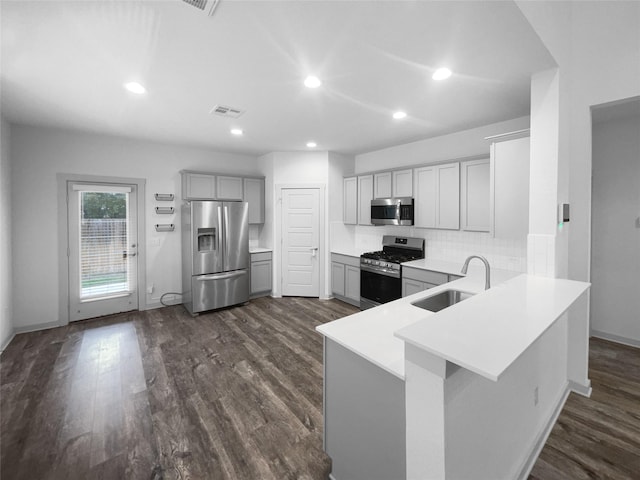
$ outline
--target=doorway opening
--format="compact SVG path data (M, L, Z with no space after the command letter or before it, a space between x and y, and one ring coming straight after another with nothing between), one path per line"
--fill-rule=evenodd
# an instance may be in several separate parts
M636 294L640 272L640 96L592 108L592 166L591 251L590 280L592 284L590 298L590 323L592 335L622 343L640 346L640 297Z

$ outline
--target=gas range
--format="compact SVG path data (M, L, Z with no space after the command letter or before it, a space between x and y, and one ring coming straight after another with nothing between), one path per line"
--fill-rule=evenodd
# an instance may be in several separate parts
M417 259L424 258L424 254L397 252L389 252L382 250L383 251L368 252L361 255L360 264L373 269L377 269L382 273L390 271L400 273L400 265L401 263Z
M400 267L401 263L413 260L424 258L424 239L418 238L387 236L383 236L383 250L363 253L360 258L361 267L364 266L373 270L378 270L382 273L389 272L397 272L399 277Z
M361 284L361 309L369 308L401 297L401 263L413 260L424 258L424 239L407 237L383 236L383 250L363 253L360 258Z

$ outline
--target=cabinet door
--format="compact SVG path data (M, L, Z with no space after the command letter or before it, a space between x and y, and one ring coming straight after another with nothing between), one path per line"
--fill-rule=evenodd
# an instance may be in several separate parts
M373 175L358 176L358 224L363 225L371 225L371 201L373 198Z
M221 200L243 200L243 179L240 177L217 176L217 198Z
M360 301L360 269L356 267L350 265L346 265L345 267L344 296L358 302Z
M388 198L392 196L392 172L383 172L374 174L374 198Z
M492 192L493 231L496 238L522 239L527 237L529 226L529 137L522 138L491 144Z
M402 281L402 295L403 297L411 295L422 291L426 289L425 283L413 279L403 278Z
M343 191L343 222L346 224L357 224L358 202L357 194L358 192L358 181L357 177L344 178Z
M244 201L248 202L249 210L249 224L263 224L265 219L265 200L264 179L256 178L243 178L244 188Z
M272 260L264 260L266 261L251 262L251 295L263 292L270 292L272 289Z
M414 174L415 187L414 224L416 227L427 228L436 228L436 201L437 197L436 184L436 166L424 167L415 169Z
M393 197L413 197L413 172L410 168L409 170L395 171L393 173Z
M183 173L182 182L182 195L183 199L194 200L198 199L203 200L212 200L216 199L216 176L214 175L191 173Z
M345 265L341 263L332 262L331 266L332 280L332 292L338 295L345 296Z
M437 228L446 229L459 229L460 206L460 186L459 163L451 163L437 166L437 174L436 178L437 188Z
M481 159L461 163L461 230L476 231L488 232L490 229L490 163L489 159Z

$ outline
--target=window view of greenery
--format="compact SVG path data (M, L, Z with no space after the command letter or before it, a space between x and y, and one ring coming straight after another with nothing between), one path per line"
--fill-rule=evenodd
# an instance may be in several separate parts
M81 192L81 283L81 297L89 297L115 293L128 290L127 265L126 257L127 245L127 194L123 193Z
M82 218L87 219L110 218L116 218L121 219L126 218L126 195L122 193L84 192L82 198Z

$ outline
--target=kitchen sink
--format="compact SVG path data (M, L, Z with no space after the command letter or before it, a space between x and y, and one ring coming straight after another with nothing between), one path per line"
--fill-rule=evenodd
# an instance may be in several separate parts
M472 293L449 289L423 299L410 303L415 306L433 312L437 312L466 299L474 295Z

